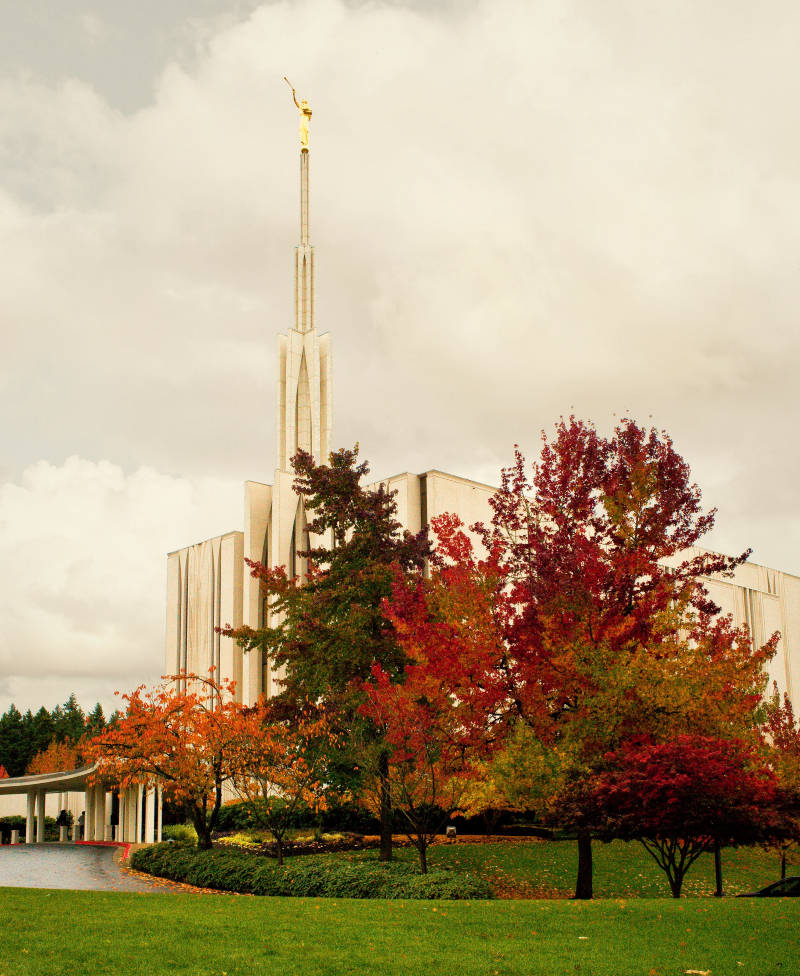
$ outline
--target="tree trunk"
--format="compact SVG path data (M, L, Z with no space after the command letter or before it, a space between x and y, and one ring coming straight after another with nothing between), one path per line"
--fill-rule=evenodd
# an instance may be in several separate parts
M720 898L723 896L723 885L722 872L721 851L720 846L717 840L714 847L715 879L715 889L714 896Z
M781 852L781 880L785 880L786 876L787 859L786 855L786 851L784 848Z
M210 850L212 847L212 842L211 833L208 829L205 824L194 823L197 834L197 848L200 850Z
M423 840L418 843L418 849L420 861L421 874L427 874L428 869L427 860L427 843Z
M384 752L379 756L380 798L380 846L379 861L387 862L392 860L392 812L389 774L388 753Z
M679 876L674 878L669 877L669 882L673 898L680 899L682 886L683 876Z
M587 830L578 830L578 871L574 898L586 900L593 897L591 833Z
M197 848L200 850L209 850L212 846L211 832L205 815L205 811L195 805L187 805L187 809L190 814L190 818L195 828L197 836Z
M283 853L283 848L282 843L280 837L276 836L277 855L278 865L282 866L284 862Z

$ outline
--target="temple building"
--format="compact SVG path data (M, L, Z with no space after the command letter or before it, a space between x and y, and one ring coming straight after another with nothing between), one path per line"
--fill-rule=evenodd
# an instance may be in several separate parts
M306 517L302 502L292 489L294 476L288 464L299 447L311 452L318 462L326 460L333 446L332 353L330 335L316 331L315 258L309 230L309 157L306 120L304 134L301 122L300 183L300 238L295 257L295 317L293 329L278 337L278 375L276 404L277 454L273 484L248 481L244 486L244 527L168 554L165 673L205 673L214 665L217 675L235 680L239 697L251 704L263 693L274 694L278 678L255 653L245 654L233 641L215 632L219 625L262 627L269 618L256 580L252 580L244 558L260 561L271 567L285 566L291 575L304 575L299 552L307 548ZM754 641L761 644L777 629L782 635L778 652L772 663L770 677L800 706L800 578L748 562L737 570L733 579L714 578L707 581L711 597L740 624L747 624ZM436 514L456 512L466 525L490 519L489 499L495 488L435 469L419 474L404 472L383 482L397 492L398 518L409 531L418 531Z

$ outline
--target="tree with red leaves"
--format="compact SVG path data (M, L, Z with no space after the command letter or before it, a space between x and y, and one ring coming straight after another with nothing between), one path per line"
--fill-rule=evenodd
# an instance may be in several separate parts
M721 847L755 843L784 836L788 829L780 810L776 778L753 747L735 738L727 740L695 735L682 735L670 741L659 743L636 738L606 757L608 768L601 774L586 804L584 797L580 802L581 813L602 837L639 840L667 876L673 897L679 898L686 873L701 854Z
M448 818L462 808L481 764L504 734L505 706L505 683L497 665L504 651L502 632L494 615L502 580L491 572L491 560L477 560L458 518L443 515L432 523L441 545L428 578L396 571L390 599L383 602L383 614L391 624L406 662L399 678L376 664L361 688L368 699L361 710L379 728L390 750L388 777L394 805L406 821L407 833L418 850L422 872L427 871L427 849Z
M376 665L371 680L363 685L367 699L361 711L382 730L384 740L389 749L388 778L393 807L404 817L407 835L417 849L421 872L427 874L429 847L448 819L462 808L462 801L470 779L472 762L484 754L486 749L486 734L466 717L459 701L446 687L433 661L419 656L405 667L404 681L396 682ZM374 776L370 779L380 787L380 778ZM379 788L371 792L372 796L381 797Z
M221 806L223 784L230 778L234 739L237 728L236 716L240 707L234 700L234 682L214 680L212 669L208 677L186 674L167 676L154 688L139 687L122 699L127 703L126 714L89 743L88 749L91 758L98 762L97 778L116 783L121 787L145 783L158 783L169 797L183 806L197 833L197 848L209 849Z
M753 726L753 709L763 690L762 664L774 653L776 636L763 648L752 649L747 635L715 617L720 610L710 599L702 579L712 574L730 574L750 553L731 558L695 549L696 543L714 524L714 511L702 512L699 488L691 482L689 468L666 435L624 418L610 437L601 437L591 424L572 418L558 422L553 439L543 436L541 456L529 475L524 457L518 452L513 466L503 472L500 490L492 499L493 517L490 527L477 526L496 573L503 581L501 607L494 612L502 627L504 650L497 663L507 683L507 698L517 719L528 724L543 742L559 746L565 763L560 780L575 787L603 766L603 756L634 734L668 735L667 729L703 731L724 721ZM591 832L578 829L579 859L576 898L592 897ZM695 689L700 681L710 690L693 700L683 695L677 675ZM705 711L698 704L713 693L712 707Z

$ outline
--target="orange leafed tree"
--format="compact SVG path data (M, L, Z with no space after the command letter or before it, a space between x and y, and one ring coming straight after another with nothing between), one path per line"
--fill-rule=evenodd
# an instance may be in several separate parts
M248 805L254 820L267 828L275 840L279 865L283 863L284 839L299 807L307 806L320 811L326 807L325 771L331 752L337 745L326 713L309 708L289 721L280 718L268 702L263 699L253 708L240 710L235 719L232 758L232 781L234 790L242 801Z
M212 668L207 678L192 674L166 676L152 690L142 686L122 698L127 704L126 713L115 727L107 729L91 742L91 756L99 762L98 777L118 783L122 787L144 783L158 783L174 801L182 804L197 833L199 849L209 849L221 806L223 784L231 777L231 761L241 707L234 701L234 682L215 680Z
M70 740L59 742L51 742L46 749L38 753L31 759L27 770L27 774L40 774L73 770L83 765L83 754L85 747Z

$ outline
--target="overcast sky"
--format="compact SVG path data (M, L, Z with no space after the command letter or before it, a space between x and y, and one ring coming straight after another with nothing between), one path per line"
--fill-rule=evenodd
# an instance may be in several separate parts
M710 544L732 553L752 545L757 562L800 574L797 374L800 367L800 74L797 69L800 5L739 0L477 0L459 3L299 2L0 0L0 431L0 707L54 705L74 690L85 706L158 675L162 669L166 552L242 525L242 481L273 479L276 335L292 325L293 248L298 238L297 119L283 75L312 103L311 226L317 253L317 326L333 335L336 445L359 443L376 476L435 467L495 484L517 441L530 456L559 415L573 411L606 431L623 413L670 431L719 520Z

